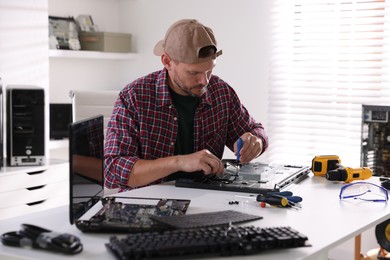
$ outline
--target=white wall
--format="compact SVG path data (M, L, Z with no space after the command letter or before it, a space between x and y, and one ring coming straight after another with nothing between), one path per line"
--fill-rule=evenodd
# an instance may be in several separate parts
M27 83L49 86L50 101L58 103L69 102L68 89L121 89L127 83L138 77L162 67L158 58L152 54L154 44L163 37L166 30L176 19L187 18L195 18L214 29L220 47L224 53L219 59L215 72L235 88L243 102L256 119L267 125L267 117L268 67L270 55L270 17L272 0L200 0L192 1L170 0L35 0L0 0L0 76L5 84L20 84ZM139 59L126 61L50 59L50 68L47 53L47 28L40 24L41 22L47 26L46 14L58 16L76 16L80 14L91 14L95 22L102 31L121 32L131 33L133 37L133 51L139 54ZM352 259L353 245L351 240L330 252L331 259ZM363 236L363 253L376 245L372 229ZM20 26L17 18L21 13L25 21L32 20ZM33 33L32 28L41 28L40 33ZM39 57L35 59L37 52Z
M193 18L212 28L216 36L219 48L223 50L223 55L218 58L214 72L231 85L237 92L245 105L255 118L266 126L267 114L268 68L270 51L269 34L269 22L271 1L245 0L241 1L229 0L208 0L188 1L172 0L128 1L124 0L121 10L121 25L123 30L128 29L135 34L134 41L136 47L135 51L143 56L138 62L129 62L123 73L125 83L128 79L162 68L159 58L153 55L152 51L156 42L162 39L169 26L178 19ZM226 149L224 157L230 157L234 155Z
M262 1L254 0L244 0L240 1L232 0L202 0L192 1L170 0L129 1L123 0L120 17L124 20L120 22L123 30L127 29L134 34L135 52L142 54L142 59L129 63L123 74L123 82L162 67L159 58L153 55L152 51L155 43L162 39L168 27L178 19L187 18L195 18L213 29L217 39L219 48L223 50L223 55L218 58L217 65L214 72L233 86L248 109L259 121L265 122L267 113L268 69L270 51L269 34L269 23L271 0Z
M49 86L49 65L47 56L48 52L48 36L47 13L48 11L47 0L20 0L16 1L10 0L0 0L0 78L2 78L2 86L4 91L10 85L36 86L45 89L45 102L48 103L49 99L48 84ZM45 139L49 140L49 127L47 123L45 126ZM6 157L6 139L5 137L3 152ZM48 106L44 109L47 116L49 112ZM45 144L45 155L49 152ZM3 130L5 135L5 123ZM4 120L7 120L4 114ZM4 102L7 100L3 97Z

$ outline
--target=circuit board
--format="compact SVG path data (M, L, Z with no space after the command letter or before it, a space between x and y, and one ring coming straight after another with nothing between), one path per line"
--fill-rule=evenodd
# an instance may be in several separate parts
M104 198L102 202L103 206L95 215L88 220L80 220L76 221L76 224L79 229L85 232L136 232L162 229L167 228L157 223L150 218L152 216L163 216L184 215L189 207L190 200L172 199L160 199L156 205L142 204L129 204L115 201L115 198Z

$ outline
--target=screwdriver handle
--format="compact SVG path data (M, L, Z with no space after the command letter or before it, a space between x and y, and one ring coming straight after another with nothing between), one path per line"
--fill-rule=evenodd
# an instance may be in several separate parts
M286 196L285 198L289 201L296 203L302 202L302 197L298 196Z
M237 141L237 146L236 159L238 163L240 160L240 151L243 145L243 141L240 137Z
M263 196L259 195L258 197L257 195L257 201L260 202L264 202L268 204L276 206L280 206L284 207L288 205L288 201L287 198L280 196Z
M275 191L271 192L267 192L266 195L271 196L284 196L284 197L288 196L292 196L294 194L290 191Z
M298 196L293 196L293 193L290 191L283 191L281 192L269 192L268 191L267 196L280 196L284 197L288 199L288 201L296 203L302 202L302 197Z

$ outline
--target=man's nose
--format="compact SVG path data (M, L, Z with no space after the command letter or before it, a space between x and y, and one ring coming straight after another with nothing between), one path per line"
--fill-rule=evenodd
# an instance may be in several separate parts
M201 74L201 75L198 81L198 82L203 85L207 85L209 83L210 77L211 76L209 72L208 72Z

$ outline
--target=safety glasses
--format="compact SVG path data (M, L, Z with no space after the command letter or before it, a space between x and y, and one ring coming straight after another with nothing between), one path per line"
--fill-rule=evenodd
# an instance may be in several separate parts
M342 199L350 199L350 198L362 200L366 201L379 202L386 202L387 204L388 198L388 191L384 188L380 186L373 183L365 182L355 182L343 186L340 191L339 198Z

